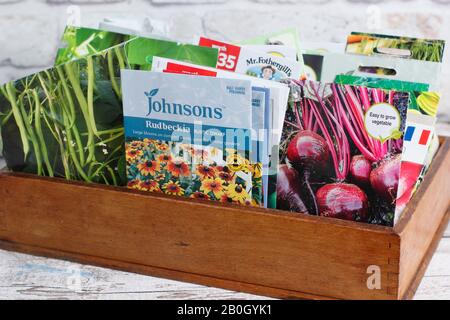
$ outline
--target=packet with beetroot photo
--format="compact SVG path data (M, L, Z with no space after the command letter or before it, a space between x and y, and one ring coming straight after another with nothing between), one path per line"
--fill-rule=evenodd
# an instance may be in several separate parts
M393 226L402 161L403 135L410 100L408 92L335 84L324 84L312 81L296 82L291 83L291 102L286 114L282 143L280 147L280 163L277 188L277 204L279 209L307 213L321 216L388 226Z

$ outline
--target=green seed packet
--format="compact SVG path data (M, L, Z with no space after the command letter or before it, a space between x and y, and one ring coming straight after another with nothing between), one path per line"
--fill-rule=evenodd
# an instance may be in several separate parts
M442 62L444 54L445 44L445 40L418 39L418 38L403 37L387 35L353 32L348 36L347 41L346 53L366 55L392 56L423 61L438 62Z
M128 41L95 54L71 61L68 55L64 55L68 62L9 83L0 87L0 131L3 138L3 153L8 167L14 171L31 173L43 176L60 177L67 179L115 185L126 185L123 116L120 69L150 69L153 55L188 61L192 63L212 67L216 65L218 54L218 49L207 48L167 41L143 38L134 38Z
M388 90L395 90L403 92L410 92L410 98L409 110L414 110L422 114L432 116L436 116L440 100L440 94L436 92L429 92L430 85L426 84L379 78L363 77L348 75L336 75L335 83L346 85L364 86L371 88L378 88Z

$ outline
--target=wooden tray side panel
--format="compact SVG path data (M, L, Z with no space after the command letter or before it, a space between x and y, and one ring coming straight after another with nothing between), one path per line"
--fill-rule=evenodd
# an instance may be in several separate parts
M450 139L447 139L442 146L437 156L418 191L405 211L402 217L395 227L395 231L400 235L401 239L399 294L401 298L412 295L407 291L411 291L411 285L415 280L422 264L428 259L427 255L433 254L434 250L428 250L433 243L435 236L447 221L447 214L450 204Z
M282 213L274 214L264 210L221 206L147 194L115 188L86 185L20 175L0 174L0 240L25 246L31 246L85 256L87 261L101 260L122 261L124 265L138 265L148 269L158 268L186 274L185 281L199 282L194 275L217 279L202 284L218 285L217 278L229 283L240 283L257 287L261 286L288 291L308 293L312 296L323 296L342 299L398 299L398 283L400 239L390 228L375 227L314 217L300 216ZM371 290L367 288L368 266L378 266L381 270L381 290ZM239 290L240 286L227 288Z

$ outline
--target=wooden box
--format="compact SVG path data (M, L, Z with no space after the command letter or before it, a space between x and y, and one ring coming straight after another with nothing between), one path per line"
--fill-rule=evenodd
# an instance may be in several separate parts
M438 155L418 192L395 228L389 228L270 210L218 205L157 195L113 187L86 184L5 172L0 173L0 248L74 261L233 290L281 298L346 299L407 299L413 296L449 219L450 185L450 139L443 141ZM381 289L369 289L366 282L374 270L379 272Z

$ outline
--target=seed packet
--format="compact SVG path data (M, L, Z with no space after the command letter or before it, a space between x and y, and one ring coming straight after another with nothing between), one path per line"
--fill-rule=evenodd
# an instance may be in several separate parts
M55 65L59 65L71 61L88 56L97 54L107 49L126 42L137 37L132 35L88 28L71 26L67 26L64 31L61 42L62 42L58 49L55 61Z
M419 83L403 81L388 79L372 77L366 77L350 75L337 75L334 83L343 84L361 86L365 86L373 88L390 89L395 89L400 91L417 92L424 92L428 91L430 86L425 83Z
M271 34L260 36L250 39L241 42L241 44L246 45L276 45L287 46L295 48L297 55L297 60L303 64L302 59L302 47L300 43L298 31L296 28L290 28L288 29L279 31Z
M269 134L272 130L272 111L274 110L271 104L271 91L278 97L276 87L272 86L273 82L266 81L217 69L207 68L173 60L155 57L153 62L152 71L158 72L177 73L206 76L233 79L245 79L252 82L252 104L253 108L252 123L252 132L253 150L251 158L252 163L262 163L262 171L256 169L253 173L254 185L258 185L262 177L262 189L261 202L266 208L268 205L269 164L270 148L271 148ZM268 85L273 87L272 88L263 87L260 85Z
M291 82L291 101L286 116L280 153L280 163L277 190L277 204L279 209L341 219L389 226L393 225L399 181L404 132L409 101L409 93L356 86L333 84L325 84L309 81Z
M321 81L326 83L335 81L336 76L341 75L354 75L352 76L379 78L402 81L422 83L429 85L429 90L434 91L439 90L439 78L441 71L441 63L389 57L368 56L330 53L324 54L324 62L321 75Z
M126 176L124 150L122 95L120 84L120 69L126 68L137 69L151 69L151 59L155 54L211 66L216 64L218 51L214 49L152 39L135 38L99 53L68 62L10 83L0 87L0 128L4 143L3 154L10 170L67 179L115 185L126 185Z
M445 40L440 40L422 39L406 37L366 33L352 32L350 36L348 36L347 41L346 53L357 54L371 56L389 56L424 61L436 62L441 63L443 59L445 46Z
M251 147L252 106L251 81L244 80L211 78L188 75L140 71L122 70L122 84L124 95L124 106L128 187L137 189L193 198L253 205L257 205L252 197L252 184L250 159Z
M264 52L270 55L277 56L275 57L280 57L293 60L297 60L297 52L295 48L293 47L282 45L242 45L243 48L247 48L252 50L255 51Z
M397 203L395 215L395 222L397 222L404 210L420 184L426 168L426 163L435 132L435 126L436 118L417 113L412 111L408 111L407 121L404 136L401 169L400 179L398 188Z
M297 61L284 58L268 54L265 52L255 51L248 48L201 37L198 43L201 46L215 48L219 49L219 56L216 68L223 70L239 73L268 80L280 81L287 78L300 79L303 69L303 65Z

